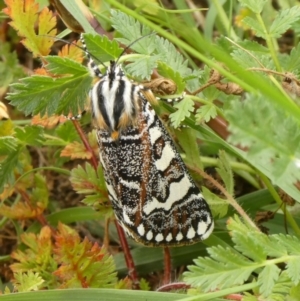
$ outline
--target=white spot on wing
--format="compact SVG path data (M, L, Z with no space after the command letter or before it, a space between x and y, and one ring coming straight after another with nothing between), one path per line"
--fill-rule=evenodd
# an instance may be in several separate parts
M152 145L154 144L157 139L161 137L162 133L158 127L154 127L149 129L150 140Z
M162 234L160 233L158 233L155 238L156 242L160 242L164 239Z
M183 234L180 232L179 232L176 237L177 242L178 241L181 241L183 238Z
M145 232L145 228L144 228L143 224L140 224L137 228L139 235L144 236Z
M169 143L167 143L163 149L162 152L161 158L155 161L155 166L156 164L157 169L163 171L168 168L172 159L176 156L174 151Z
M172 237L172 233L169 233L166 238L165 240L168 242L172 240L173 236Z
M187 234L187 238L189 239L193 239L194 238L196 233L193 227L191 226L188 231Z
M153 236L153 232L150 230L149 230L146 236L146 239L150 241L151 239L152 241Z
M126 224L130 225L134 225L134 224L130 219L126 212L124 210L123 212L123 220L124 220Z

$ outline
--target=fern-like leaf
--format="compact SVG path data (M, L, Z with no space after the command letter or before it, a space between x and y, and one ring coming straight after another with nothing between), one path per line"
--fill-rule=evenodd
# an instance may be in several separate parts
M93 244L86 238L81 242L78 234L70 228L62 224L58 224L58 233L55 238L55 242L56 248L55 247L56 260L60 263L60 267L53 273L59 278L62 283L61 287L67 288L76 287L87 287L108 288L113 287L117 282L117 280L113 258L108 254L104 248L99 247L97 243Z

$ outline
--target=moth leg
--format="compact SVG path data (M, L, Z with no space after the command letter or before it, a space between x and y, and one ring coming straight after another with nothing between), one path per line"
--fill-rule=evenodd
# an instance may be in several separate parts
M185 98L185 94L187 93L183 92L183 94L181 96L172 98L156 97L157 100L164 101L168 103L173 105L178 102L184 99Z
M85 115L87 111L85 110L81 113L71 117L69 117L65 115L64 116L66 119L71 120L80 120L81 119L83 115Z

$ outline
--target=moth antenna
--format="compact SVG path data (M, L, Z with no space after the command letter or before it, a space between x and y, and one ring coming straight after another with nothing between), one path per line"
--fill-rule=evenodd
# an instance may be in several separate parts
M81 33L80 38L81 43L82 41L83 46L84 47L82 47L78 45L73 42L69 42L69 41L64 39L51 36L45 35L39 35L39 36L51 38L57 41L59 41L64 42L64 43L69 45L73 45L78 48L82 50L85 53L89 60L96 61L100 63L104 68L107 68L103 62L95 56L88 51L83 37Z
M142 39L151 35L155 34L155 32L151 32L153 33L150 33L137 39L129 44L128 46L124 48L122 52L115 62L115 65L117 65L120 59L127 50L133 45Z

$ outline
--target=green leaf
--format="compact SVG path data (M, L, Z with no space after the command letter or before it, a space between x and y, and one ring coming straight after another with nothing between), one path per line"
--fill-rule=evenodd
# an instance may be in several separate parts
M290 71L294 72L296 68L296 70L300 70L300 43L298 43L296 47L293 47L290 53L290 55L287 64L287 70Z
M122 52L122 48L120 48L116 40L109 40L108 37L104 36L89 34L84 34L83 36L87 47L87 51L91 54L96 64L98 59L101 62L105 62L110 60L114 60L119 57Z
M292 258L287 262L286 271L287 273L290 278L294 284L294 285L298 285L300 282L300 263L299 256L297 257Z
M52 142L48 140L47 142L48 146L49 144L54 145L59 145L64 146L70 142L79 141L79 137L78 133L75 128L72 122L69 121L59 125L55 130L55 133L58 138L59 138Z
M266 39L266 34L267 34L262 26L258 21L251 17L247 16L244 18L243 18L242 22L249 27L254 31L257 37L261 37L265 39Z
M71 171L71 176L70 180L74 189L77 193L84 194L92 194L85 197L83 201L84 204L97 208L97 210L101 210L102 213L111 213L111 207L104 178L102 173L102 169L99 164L97 171L87 162L84 169L81 165Z
M300 180L299 170L300 160L300 144L299 146L300 133L298 121L291 117L282 119L283 112L274 104L265 100L265 97L258 95L248 95L244 102L236 101L232 101L229 109L224 112L229 122L229 130L231 134L227 140L232 144L247 148L247 151L237 150L241 156L253 165L268 177L275 183L299 202L300 202L299 190L295 186L296 182Z
M126 66L126 72L128 72L131 76L138 77L144 79L150 79L152 72L157 66L157 64L158 56L150 56L148 57L143 57L136 59L131 63Z
M207 201L214 217L218 217L221 218L227 215L228 209L229 204L223 199L219 197L215 194L213 193L205 187L203 185L202 189L202 193L204 197Z
M149 55L154 52L155 48L155 35L148 35L152 32L150 28L142 24L133 18L120 11L111 10L111 19L113 26L118 32L122 34L124 38L117 39L123 44L128 45L136 40L136 42L130 46L137 52L143 54Z
M188 266L189 272L184 272L184 280L186 283L196 287L200 287L205 292L212 290L221 289L241 284L248 279L252 272L256 269L256 265L251 263L247 258L243 256L232 248L224 248L220 246L216 247L212 247L207 250L211 258L205 257L194 260L196 266Z
M194 109L194 104L193 100L188 97L185 97L183 100L178 103L177 103L173 106L178 109L178 110L171 114L170 115L170 119L172 123L172 124L175 128L179 127L182 122L183 122L185 118L190 116Z
M181 128L176 131L176 136L178 140L179 144L185 155L185 160L184 160L186 164L197 168L203 169L203 165L201 161L199 151L199 147L197 143L197 132L194 130L190 128ZM195 177L198 176L199 178L199 175L195 175Z
M227 156L226 155L225 151L219 151L219 157L218 164L218 168L216 169L218 173L221 177L225 185L226 190L227 190L230 195L233 195L234 191L234 184L233 175L229 160Z
M43 137L44 131L43 127L39 126L26 126L22 128L15 128L15 136L22 144L26 145L37 146L41 146L45 140L44 135Z
M39 288L44 282L44 280L40 277L39 273L35 273L31 271L26 272L28 273L22 273L18 272L14 274L15 281L15 285L18 292L24 292L33 291L37 291Z
M1 89L6 89L10 83L14 81L14 80L24 76L24 72L19 64L16 53L15 52L11 52L11 45L8 43L1 43L0 46L0 51L1 55L0 60L0 85Z
M79 110L83 110L86 99L91 85L92 79L89 74L87 69L83 66L67 58L53 57L48 56L47 59L48 63L47 68L50 72L60 76L68 74L73 74L71 75L62 77L54 78L43 76L34 76L22 79L19 83L11 85L14 90L7 98L12 100L12 104L16 106L27 115L40 113L42 115L63 114L67 115L71 111L73 115L77 115Z
M188 67L188 62L177 50L173 44L172 44L167 40L161 37L156 37L155 45L156 47L156 53L160 54L161 56L160 60L164 62L171 68L176 72L180 73L182 77L188 75L192 72L191 71Z
M270 28L269 33L272 37L277 38L278 38L290 28L292 24L300 19L300 7L298 6L294 6L290 8L280 11L280 12L276 17L273 22Z
M15 138L10 136L6 136L4 137L0 137L0 155L7 155L16 150L17 146L17 142Z
M14 180L14 168L18 167L19 159L19 154L22 148L18 147L8 155L7 156L0 164L0 193L2 192L5 184L12 184Z
M259 14L261 13L264 7L264 6L268 0L239 0L239 1L242 5L247 7L254 12L254 13Z
M197 123L206 122L210 121L210 120L215 118L217 116L217 112L216 107L213 103L209 103L209 104L202 105L197 111L196 113L196 117Z
M277 282L278 278L279 278L280 270L276 265L268 265L264 267L264 269L260 273L258 278L258 282L260 286L260 293L261 293L263 297L268 297L272 291L276 282Z

